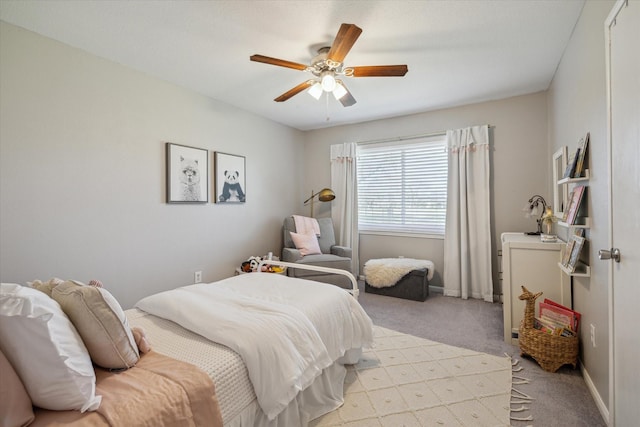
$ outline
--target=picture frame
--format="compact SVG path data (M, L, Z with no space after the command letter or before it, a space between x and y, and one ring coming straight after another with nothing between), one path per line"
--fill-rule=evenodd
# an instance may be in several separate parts
M567 146L563 146L552 155L552 167L554 188L553 201L554 215L558 218L563 218L568 198L567 195L567 186L563 184L558 184L558 181L562 179L561 175L566 168L568 151Z
M207 203L209 190L208 185L209 179L208 150L172 143L166 143L166 202L180 204Z
M219 152L214 152L215 203L246 203L246 160L244 156L237 155Z

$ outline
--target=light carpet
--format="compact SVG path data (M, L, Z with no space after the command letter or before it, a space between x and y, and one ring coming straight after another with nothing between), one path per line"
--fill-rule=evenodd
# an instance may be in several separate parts
M447 345L380 327L374 326L375 339L373 348L364 352L358 364L348 368L344 392L345 402L339 409L311 422L309 426L318 427L342 426L354 427L489 426L509 426L512 379L512 365L510 357L500 357Z

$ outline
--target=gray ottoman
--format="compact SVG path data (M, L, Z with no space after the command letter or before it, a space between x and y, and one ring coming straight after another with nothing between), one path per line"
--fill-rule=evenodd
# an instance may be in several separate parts
M371 286L365 281L365 292L382 295L424 302L428 296L428 292L429 292L427 275L428 273L428 269L424 268L414 270L405 275L393 286L380 288Z

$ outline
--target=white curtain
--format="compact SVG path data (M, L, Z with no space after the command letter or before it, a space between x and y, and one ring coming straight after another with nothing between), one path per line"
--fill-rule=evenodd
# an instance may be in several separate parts
M359 272L359 255L358 246L359 242L357 220L358 215L357 196L357 180L356 165L357 143L331 144L331 187L336 196L332 204L332 217L336 231L337 244L352 248L352 273L357 276Z
M491 264L490 197L489 128L486 125L447 131L447 144L449 152L447 210L444 247L444 294L468 299L469 297L493 302L493 289Z

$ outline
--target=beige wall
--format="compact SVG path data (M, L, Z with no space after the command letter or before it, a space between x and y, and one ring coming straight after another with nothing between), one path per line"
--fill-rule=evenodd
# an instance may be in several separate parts
M248 256L280 251L282 219L298 208L301 191L302 133L272 122L8 24L0 22L0 237L0 280L19 283L56 276L81 280L100 279L125 307L131 307L141 296L193 282L193 272L201 269L205 282L229 276ZM165 203L165 141L246 156L247 180L245 205L174 205ZM212 153L209 170L212 174Z
M550 164L550 151L547 140L546 92L529 95L378 121L311 131L306 133L305 156L306 171L304 183L305 188L318 188L330 185L330 167L328 162L330 145L343 142L364 141L435 132L481 124L492 124L491 182L493 249L494 293L501 294L497 251L500 247L500 235L504 232L536 230L535 220L525 218L521 210L528 199L535 194L541 194L547 200L553 200L549 184ZM435 285L442 285L443 263L443 239L432 239L370 236L362 235L360 241L360 258L361 266L369 259L384 256L394 257L399 255L432 260L436 267ZM324 215L330 216L329 208L324 206Z
M548 92L549 132L550 145L553 151L568 145L569 152L574 151L580 138L590 131L590 162L591 178L587 184L589 188L588 207L593 226L586 233L589 240L588 257L591 268L591 278L573 278L573 296L574 308L582 313L582 324L580 334L581 347L580 356L588 382L595 392L597 401L602 411L609 401L608 379L609 375L608 322L608 275L611 264L598 262L598 249L607 247L609 241L608 222L608 173L606 143L607 130L604 22L615 1L591 1L586 3L578 23ZM592 347L590 341L590 324L595 325L597 347ZM567 233L561 228L558 233Z

